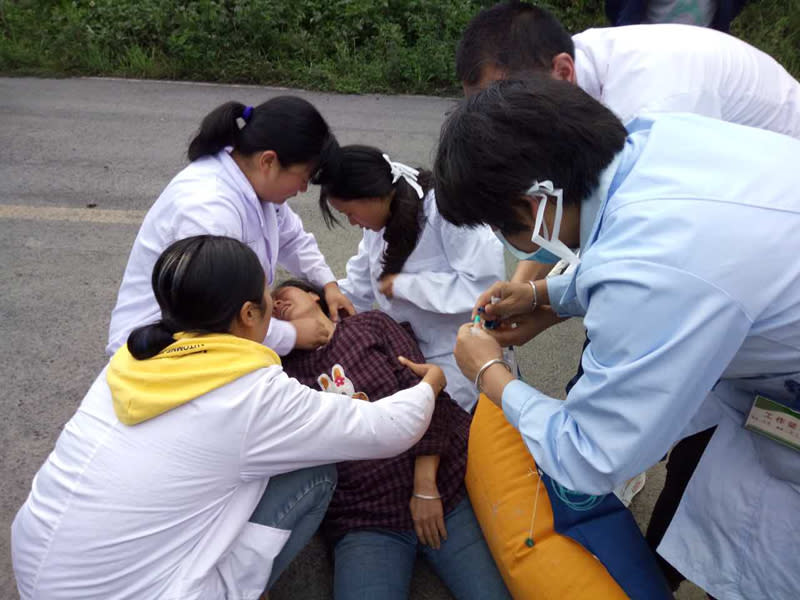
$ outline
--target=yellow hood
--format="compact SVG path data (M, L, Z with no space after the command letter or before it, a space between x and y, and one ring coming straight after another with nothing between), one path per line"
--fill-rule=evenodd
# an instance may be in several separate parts
M111 391L114 409L119 420L126 425L134 425L155 417L239 378L257 369L281 364L280 359L274 351L258 343L228 334L200 335L180 333L174 335L176 341L150 359L136 360L124 345L112 358L107 369L107 381Z

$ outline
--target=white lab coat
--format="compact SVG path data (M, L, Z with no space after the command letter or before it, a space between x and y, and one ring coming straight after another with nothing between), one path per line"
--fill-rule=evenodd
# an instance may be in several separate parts
M632 122L625 148L603 175L597 192L581 204L581 262L575 272L547 280L551 304L562 316L583 316L590 342L582 355L583 374L564 402L550 398L521 382L511 382L503 392L503 407L510 422L519 428L538 465L566 487L590 493L607 493L620 483L655 464L681 437L718 425L658 551L683 574L720 600L764 598L794 600L800 596L800 572L797 568L798 516L800 512L800 454L742 428L757 390L785 401L793 400L788 381L800 382L800 177L797 170L800 142L787 136L690 115L667 115Z
M257 600L266 585L273 561L291 532L248 522L271 476L305 467L339 461L393 457L421 439L430 421L435 399L426 382L375 403L364 403L345 396L314 391L288 377L278 366L259 369L163 414L133 426L125 426L116 418L104 368L62 433L55 448L34 479L31 493L12 524L12 559L22 600L92 599L179 600Z
M417 244L394 283L392 300L380 293L378 279L382 271L381 259L386 245L383 239L383 230L376 232L365 229L357 253L347 263L346 278L339 281L340 288L359 312L373 309L373 303L396 321L410 323L425 359L441 367L447 378L447 391L460 406L469 412L477 401L478 393L473 383L465 377L457 366L453 354L458 327L470 320L472 308L477 297L496 281L506 279L502 245L487 226L473 229L454 227L438 214L434 194L431 190L424 198L424 226Z
M304 231L302 222L287 204L279 205L260 201L251 185L227 151L223 150L216 154L196 160L183 169L167 186L146 215L132 248L111 318L106 352L110 357L123 345L134 328L158 321L161 312L152 291L151 276L157 258L172 242L195 235L208 234L232 237L245 243L256 253L265 271L268 284L272 284L276 266L280 264L295 275L304 277L320 287L336 279L327 265L313 235ZM265 344L280 355L286 354L294 347L296 332L292 324L272 318Z
M660 24L590 29L574 36L577 84L593 97L607 106L625 123L641 113L688 112L773 131L800 138L800 85L783 67L767 54L730 35L710 29L686 25Z

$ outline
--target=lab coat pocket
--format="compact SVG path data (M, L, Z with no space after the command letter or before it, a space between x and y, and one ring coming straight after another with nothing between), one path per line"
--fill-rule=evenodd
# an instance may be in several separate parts
M800 452L755 433L753 439L755 449L760 462L772 477L787 482L796 486L800 485Z
M219 564L219 571L225 581L228 592L227 597L239 600L257 600L265 588L270 576L275 558L283 548L292 532L250 522L247 522L228 553L222 559Z

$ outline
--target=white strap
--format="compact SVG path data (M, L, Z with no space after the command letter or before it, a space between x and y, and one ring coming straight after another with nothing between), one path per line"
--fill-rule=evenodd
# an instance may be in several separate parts
M407 183L415 190L419 198L423 198L424 193L422 187L419 185L418 180L419 171L402 163L397 162L393 162L387 154L383 154L382 156L390 166L392 178L392 184L396 183L400 177L404 178Z

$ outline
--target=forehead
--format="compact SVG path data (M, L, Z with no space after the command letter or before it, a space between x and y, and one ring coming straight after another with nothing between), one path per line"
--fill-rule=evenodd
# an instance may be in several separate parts
M308 293L299 288L292 286L285 286L277 289L272 292L272 296L277 299L278 298L285 298L298 295L299 294L304 294Z
M328 200L332 206L341 212L371 208L380 204L372 198L366 198L343 199L335 197L329 197Z

